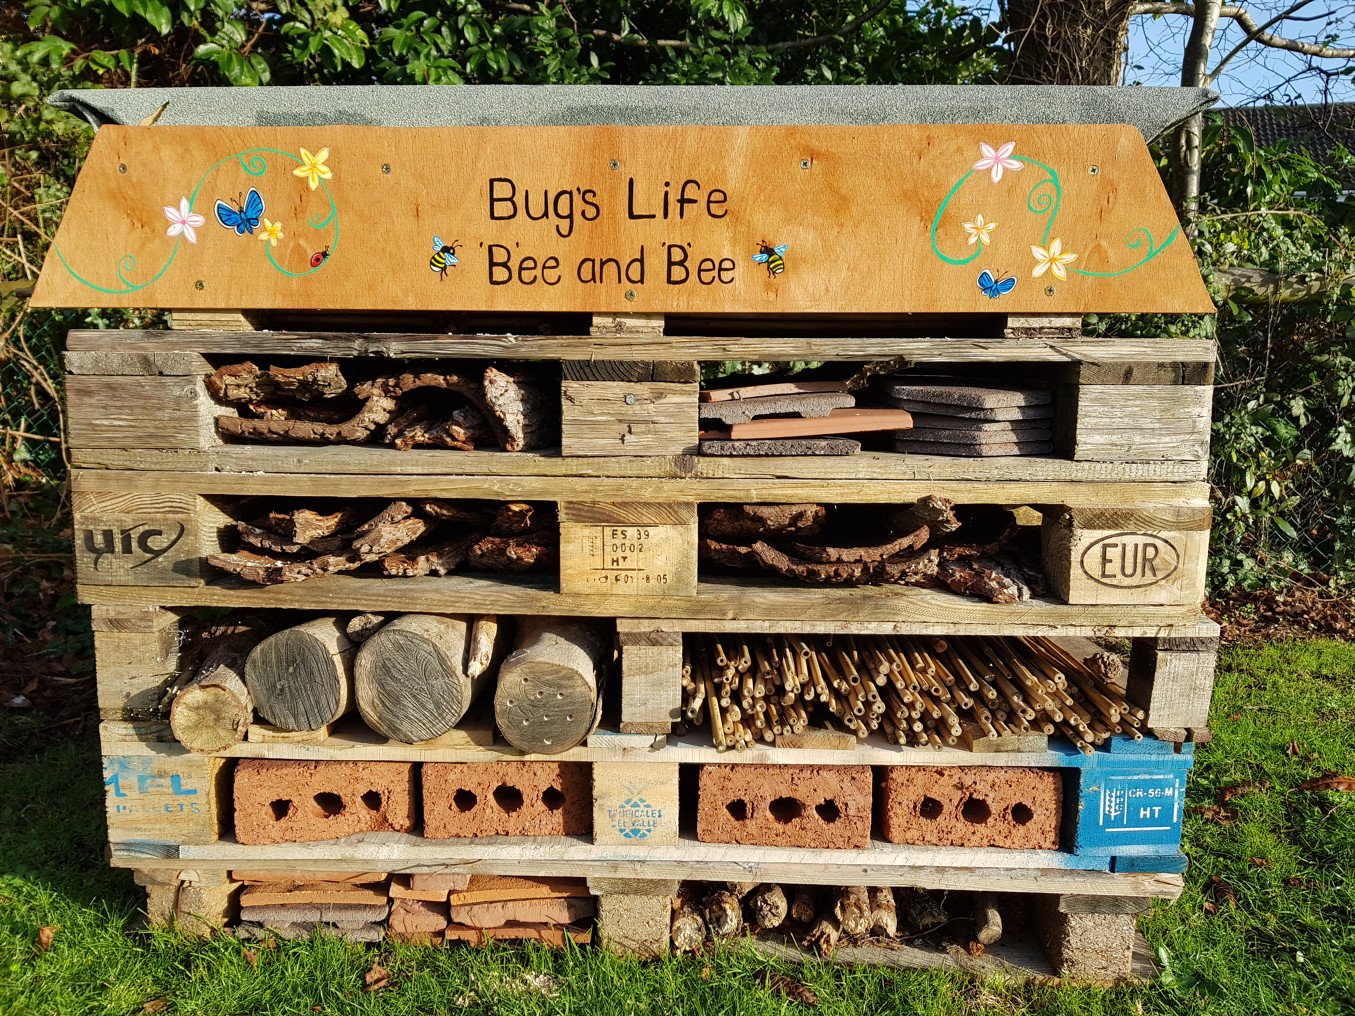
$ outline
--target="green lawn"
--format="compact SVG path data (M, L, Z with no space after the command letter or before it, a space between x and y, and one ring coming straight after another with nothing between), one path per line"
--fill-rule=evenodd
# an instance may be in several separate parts
M0 715L0 1013L21 1016L164 1013L216 1016L322 1013L434 1014L459 1012L514 1013L766 1014L804 1010L761 986L757 974L767 963L742 948L644 966L584 950L363 948L328 940L288 943L251 954L231 939L187 943L171 933L136 930L140 893L128 874L104 868L98 749L92 737L60 742L41 717ZM1048 987L925 972L887 972L822 964L783 969L813 986L824 1013L1108 1013L1346 1014L1355 1013L1355 794L1295 792L1297 784L1330 770L1355 775L1355 646L1328 641L1231 650L1222 661L1212 726L1216 739L1199 752L1190 803L1217 805L1225 788L1248 788L1225 801L1227 825L1194 811L1187 819L1186 848L1192 859L1185 896L1148 914L1141 927L1164 964L1167 975L1153 985L1105 990ZM391 973L391 987L364 994L363 975L377 958ZM57 926L50 949L41 953L34 943L42 926Z

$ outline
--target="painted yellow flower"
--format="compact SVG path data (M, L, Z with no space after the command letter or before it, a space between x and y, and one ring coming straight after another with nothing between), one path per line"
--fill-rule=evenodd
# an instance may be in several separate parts
M964 229L969 235L968 244L971 245L991 243L991 233L999 223L993 222L986 222L982 213L976 215L972 222L966 222L962 224Z
M1040 277L1047 271L1051 272L1055 278L1066 281L1067 277L1065 266L1076 260L1078 255L1070 252L1066 253L1062 251L1061 239L1055 238L1050 244L1048 249L1033 245L1030 249L1036 263L1032 271L1032 278Z
M301 166L293 170L293 174L307 179L310 190L316 190L320 179L328 180L332 178L332 173L325 163L330 154L328 148L324 148L314 155L302 146L300 150Z
M263 217L260 229L260 239L269 242L271 246L276 247L278 240L284 238L283 228L281 222L273 222Z

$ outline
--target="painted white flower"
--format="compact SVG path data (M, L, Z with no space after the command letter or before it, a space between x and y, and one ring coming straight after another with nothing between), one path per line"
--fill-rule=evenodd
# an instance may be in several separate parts
M1030 249L1036 264L1032 271L1032 278L1038 278L1047 271L1051 272L1055 278L1066 281L1067 275L1065 266L1076 260L1078 256L1074 253L1062 251L1061 239L1055 238L1050 244L1048 249L1033 245Z
M178 207L164 206L163 211L170 224L166 232L166 236L172 238L181 234L189 243L196 243L196 228L204 225L206 219L201 215L191 212L187 197L182 197Z
M1015 141L1009 141L996 149L985 143L980 143L981 158L972 165L974 170L990 170L992 183L997 183L1001 180L1004 170L1020 171L1024 168L1023 163L1010 157L1015 147Z
M983 215L979 213L972 222L966 222L962 224L965 231L969 234L968 245L987 244L991 243L991 233L999 224L995 222L986 222Z

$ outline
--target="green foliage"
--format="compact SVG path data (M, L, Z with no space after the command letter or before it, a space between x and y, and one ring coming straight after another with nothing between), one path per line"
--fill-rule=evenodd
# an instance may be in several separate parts
M1219 285L1221 268L1254 267L1287 276L1340 279L1355 273L1355 203L1341 196L1355 170L1355 158L1343 152L1328 166L1315 162L1307 152L1282 145L1258 151L1247 131L1226 130L1216 121L1206 128L1203 153L1203 201L1194 248L1220 305L1217 319L1142 317L1104 319L1096 325L1105 334L1213 336L1220 346L1220 365L1215 396L1211 473L1215 518L1210 560L1212 587L1278 585L1297 579L1323 585L1355 579L1355 336L1350 285L1336 285L1314 303L1268 303L1247 292L1226 295Z

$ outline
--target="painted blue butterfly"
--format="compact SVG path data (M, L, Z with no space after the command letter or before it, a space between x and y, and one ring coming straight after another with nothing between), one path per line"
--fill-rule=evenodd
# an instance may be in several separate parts
M235 230L238 235L252 234L258 226L264 210L264 202L256 189L250 188L242 206L234 206L218 199L215 205L215 216L223 227Z
M990 270L985 270L978 276L977 285L988 298L995 299L1008 293L1014 289L1017 280L1013 275L996 280Z

